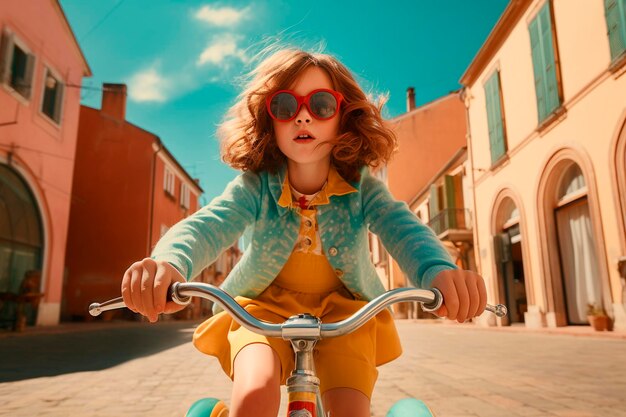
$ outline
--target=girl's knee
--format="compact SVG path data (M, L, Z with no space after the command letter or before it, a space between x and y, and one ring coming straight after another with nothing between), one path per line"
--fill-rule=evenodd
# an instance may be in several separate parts
M277 414L280 402L280 392L281 368L278 356L270 346L262 344L253 344L245 347L238 353L234 363L234 371L231 415L237 415L238 410L243 415L250 415L253 411L257 416Z
M271 384L280 385L281 365L280 360L276 352L268 345L260 343L255 343L246 346L241 349L235 358L233 367L234 371L233 379L235 383L240 382L246 385L266 385Z

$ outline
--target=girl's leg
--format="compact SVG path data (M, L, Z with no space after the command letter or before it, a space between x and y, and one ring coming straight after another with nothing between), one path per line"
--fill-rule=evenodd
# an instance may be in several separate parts
M330 389L323 394L323 400L326 413L330 412L331 417L371 417L370 406L370 401L368 397L360 391L352 388L333 388L335 389Z
M277 354L270 346L259 343L255 343L245 346L237 355L234 362L234 373L230 412L229 417L256 416L254 417L276 417L278 413L280 404L280 385L281 365Z

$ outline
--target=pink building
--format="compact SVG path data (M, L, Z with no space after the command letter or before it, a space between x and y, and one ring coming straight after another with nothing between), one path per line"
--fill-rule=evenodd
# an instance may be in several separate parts
M91 71L63 12L57 0L23 0L18 2L3 1L0 10L0 296L0 327L11 327L15 323L18 309L22 309L29 324L49 325L58 323L61 307L64 267L80 103L80 88L83 76L91 76ZM33 295L26 303L20 303L19 297L27 292ZM43 297L35 297L36 293L43 293Z

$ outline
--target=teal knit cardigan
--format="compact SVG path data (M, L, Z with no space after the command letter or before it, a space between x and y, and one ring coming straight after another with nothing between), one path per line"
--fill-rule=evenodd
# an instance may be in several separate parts
M269 286L281 270L292 252L300 227L300 218L294 209L278 205L286 172L284 167L275 174L244 172L230 182L223 193L194 214L176 224L162 237L153 250L152 259L168 261L178 269L187 280L191 280L244 234L250 242L242 257L220 287L232 296L243 296L254 299ZM330 197L330 204L318 206L317 217L324 253L340 279L356 299L371 300L385 291L380 279L370 258L368 228L377 235L411 282L418 288L427 288L440 271L457 268L435 234L410 211L406 203L395 200L382 182L370 174L368 168L363 168L359 182L351 183L359 192Z

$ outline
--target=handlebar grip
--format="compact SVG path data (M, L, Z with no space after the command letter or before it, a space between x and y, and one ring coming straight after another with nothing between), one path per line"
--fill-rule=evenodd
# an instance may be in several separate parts
M181 296L178 290L178 286L182 283L178 282L173 282L170 286L167 292L167 300L172 301L180 305L188 305L191 301L192 296Z
M89 307L89 313L93 316L99 316L102 312L115 309L127 307L126 306L123 301L123 297L119 297L102 303L92 303ZM190 303L191 297L180 296L177 290L178 285L180 285L180 282L172 283L168 289L166 298L168 302L172 301L180 305L186 305Z
M434 312L438 310L442 306L443 302L443 297L440 291L436 288L432 288L433 293L435 293L435 299L432 303L426 304L427 303L422 304L422 310L426 312ZM507 307L503 304L499 304L495 305L487 304L485 310L490 312L494 314L498 317L503 317L507 315L508 311Z
M426 312L433 312L438 310L442 306L443 302L443 296L441 292L436 288L432 288L431 290L434 294L435 297L432 303L427 303L429 304L423 303L422 306L422 310Z

